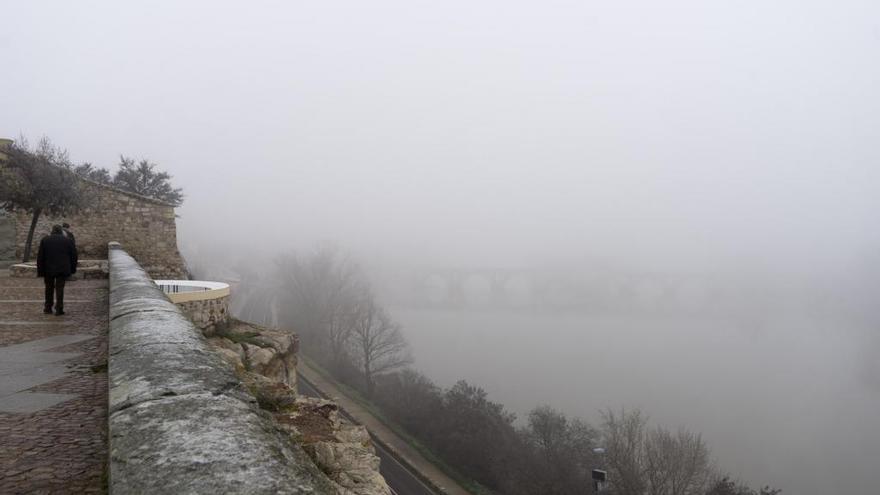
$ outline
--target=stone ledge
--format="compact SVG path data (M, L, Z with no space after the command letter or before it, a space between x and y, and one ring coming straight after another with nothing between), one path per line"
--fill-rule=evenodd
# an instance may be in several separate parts
M69 278L70 280L91 279L108 279L109 265L107 260L80 260L77 264L77 272ZM11 278L33 278L37 277L37 271L36 262L29 262L27 263L14 263L9 266L9 273Z
M181 396L173 396L141 403L112 414L109 423L111 436L110 461L110 493L264 493L309 494L334 492L320 490L317 470L302 450L284 447L286 441L270 422L256 416L252 408L239 400L223 395L203 393Z
M110 272L109 415L109 438L110 446L109 493L158 493L335 494L332 484L300 448L278 430L270 417L256 407L256 399L244 388L227 363L209 349L200 331L169 301L135 260L119 247L111 246L109 252Z

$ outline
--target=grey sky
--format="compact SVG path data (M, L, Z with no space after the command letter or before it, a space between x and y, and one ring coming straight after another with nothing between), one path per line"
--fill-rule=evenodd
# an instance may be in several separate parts
M440 265L521 266L549 260L563 264L593 257L623 264L693 270L736 263L757 272L776 266L801 272L782 284L795 293L799 282L859 266L880 249L880 3L873 1L656 1L408 2L4 2L0 10L0 136L49 136L76 160L113 168L120 154L157 161L187 193L178 225L181 251L191 255L206 247L262 253L332 240L369 258ZM877 402L880 348L874 327L852 325L843 317L824 329L825 322L765 331L745 317L750 332L719 359L698 347L717 336L689 328L675 332L682 361L709 356L698 372L676 371L707 383L675 385L677 391L700 395L704 409L692 408L690 424L705 431L728 469L812 494L839 481L814 478L825 463L848 484L840 493L867 493L879 457L869 405ZM547 375L578 380L571 361L560 360L534 387L570 409L619 405L611 401L646 388L664 396L649 358L661 360L650 338L668 341L650 322L635 324L646 359L627 376L637 387L602 382L615 392L602 404L576 402L586 397L543 385ZM444 356L425 356L442 345L417 346L440 336L414 315L411 338L426 369L448 367ZM700 412L724 403L751 404L749 426ZM504 315L497 329L482 323L456 329L462 339L525 325ZM502 377L485 385L502 399L511 374L476 362L474 370ZM519 342L526 354L579 348L548 337L544 347ZM663 419L679 418L675 404L647 398L645 405ZM528 359L512 352L497 359L519 370ZM872 301L877 292L844 293L840 300ZM737 370L741 361L745 374L706 371L719 361ZM524 379L511 395L532 403ZM787 396L797 382L804 407ZM575 321L570 327L596 330L598 323ZM839 355L824 351L829 334ZM748 395L756 382L767 395ZM843 276L822 282L833 289ZM622 357L632 342L621 339ZM831 443L834 456L821 453Z
M878 164L880 9L875 2L405 2L198 3L18 2L4 6L1 134L50 135L76 159L112 167L119 153L150 158L172 173L189 196L181 212L181 237L230 229L243 235L302 243L328 238L369 248L515 264L535 254L612 253L659 259L711 259L714 255L763 257L793 251L810 256L849 256L866 242L876 243Z

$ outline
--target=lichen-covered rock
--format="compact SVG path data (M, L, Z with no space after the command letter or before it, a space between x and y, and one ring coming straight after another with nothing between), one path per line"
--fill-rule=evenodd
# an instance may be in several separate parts
M371 445L371 439L368 432L365 427L344 423L334 433L336 440L343 443L349 443L365 445Z
M297 393L284 384L273 380L256 373L244 371L239 374L245 387L257 398L258 405L263 409L274 413L294 411L296 407Z
M259 407L273 415L280 429L296 440L324 474L334 483L334 487L339 495L391 495L391 490L379 472L379 459L376 455L368 431L362 426L353 424L341 418L337 404L331 401L298 396L295 391L298 342L296 335L249 324L231 319L229 326L217 335L207 339L217 353L232 364L245 387L257 400Z
M245 367L239 354L229 349L223 348L215 348L214 350L237 371L245 372Z
M304 449L327 476L339 486L339 493L347 495L388 495L392 492L379 472L380 459L376 456L368 431L362 426L352 424L340 417L337 406L334 402L321 399L298 397L293 412L275 415L282 427L299 438Z
M329 494L339 490L317 470L303 451L292 446L268 421L259 417L243 402L227 395L208 393L169 397L139 403L113 414L110 419L112 438L110 456L112 474L111 493L173 493L312 494Z
M295 439L323 473L334 483L339 495L391 495L390 489L379 471L380 460L376 455L368 432L363 426L352 424L340 417L337 405L332 401L302 397L286 386L251 372L243 372L242 377L243 383L256 398L262 409L272 412L281 430L286 432Z
M219 339L211 337L210 342L216 347L224 348L238 352L234 346L239 346L241 350L241 360L245 369L257 373L294 388L296 387L296 369L297 359L296 355L299 345L298 338L295 334L284 332L246 323L232 319L227 327L218 332Z
M239 362L243 364L246 358L245 352L241 344L232 341L224 337L212 337L207 339L209 344L216 349L223 349L235 354Z
M359 444L327 442L320 442L305 446L306 452L310 454L320 469L332 480L345 489L344 493L351 493L359 495L391 494L384 479L379 473L379 458L370 450Z
M279 369L282 367L283 359L275 359L279 354L278 350L272 347L261 347L257 345L253 345L243 344L248 364L251 369L258 373L268 377L279 377Z

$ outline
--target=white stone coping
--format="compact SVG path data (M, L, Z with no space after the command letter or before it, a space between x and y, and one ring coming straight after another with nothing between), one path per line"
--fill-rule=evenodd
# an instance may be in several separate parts
M189 280L153 280L166 294L173 303L180 303L193 301L208 300L220 298L230 294L230 286L226 283L220 282ZM195 290L176 292L173 288L175 287L195 287L203 290Z

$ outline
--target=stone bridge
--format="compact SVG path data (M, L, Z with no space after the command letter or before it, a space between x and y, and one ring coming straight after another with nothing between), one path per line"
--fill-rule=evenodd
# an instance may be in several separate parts
M520 269L478 268L453 268L449 269L425 269L412 272L407 280L397 280L397 293L406 294L401 303L411 306L466 309L471 308L515 308L519 307L546 308L576 307L613 310L692 309L707 308L743 291L741 287L708 274L683 274L652 272L634 272Z

